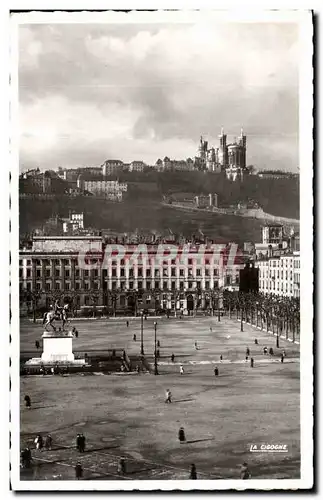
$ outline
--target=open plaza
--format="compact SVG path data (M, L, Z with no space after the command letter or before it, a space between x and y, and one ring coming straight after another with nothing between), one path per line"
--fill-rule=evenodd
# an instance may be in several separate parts
M148 317L143 323L145 357L152 366L154 362L155 322L160 354L158 361L158 376L148 372L80 373L61 375L36 375L22 376L20 387L21 411L20 433L21 447L29 446L32 452L32 468L21 470L21 480L75 480L75 466L78 461L82 464L85 480L188 479L191 463L196 465L198 479L224 479L239 478L240 465L246 461L253 479L300 479L300 380L299 345L282 338L277 349L275 336L246 324L241 332L240 323L235 319L211 317L163 318ZM73 340L73 351L86 352L113 349L126 351L129 357L140 356L141 318L129 319L129 327L124 317L95 320L76 320L71 323L78 329L78 337ZM35 341L42 342L43 325L22 319L20 333L20 352L35 352ZM50 433L53 439L52 450L35 450L34 438L39 434L45 436ZM83 433L86 438L86 453L78 453L75 443L77 433ZM262 445L286 445L284 450L275 453L261 450ZM120 457L125 459L126 469L123 475L117 474ZM177 432L184 427L186 442L180 443ZM167 388L172 392L172 404L165 404ZM31 397L31 408L26 408L24 402L25 394ZM273 356L263 354L263 347L273 348ZM250 357L254 358L254 367L250 366ZM281 355L284 350L286 355L282 364ZM247 347L251 353L246 361ZM259 450L250 451L255 444ZM180 364L185 372L180 375ZM215 366L220 374L215 376Z

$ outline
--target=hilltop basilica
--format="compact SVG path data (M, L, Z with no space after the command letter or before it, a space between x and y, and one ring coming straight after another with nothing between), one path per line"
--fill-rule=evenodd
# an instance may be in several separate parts
M216 148L212 147L208 149L208 142L201 136L197 155L194 162L196 167L201 170L205 170L216 173L225 172L228 179L235 181L236 180L242 180L243 177L248 171L246 167L246 135L244 135L242 128L240 136L231 143L227 144L227 137L222 128L221 133L219 136L219 147Z

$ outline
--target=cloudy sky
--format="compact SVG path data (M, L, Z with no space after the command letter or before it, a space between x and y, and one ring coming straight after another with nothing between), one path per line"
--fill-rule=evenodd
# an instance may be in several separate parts
M201 133L213 145L218 145L218 136L222 125L230 140L239 135L241 126L247 135L247 163L262 168L278 168L297 171L298 161L298 34L296 24L198 24L28 24L19 26L20 169L38 166L42 169L99 165L106 159L141 160L151 163L166 155L178 159L195 156Z

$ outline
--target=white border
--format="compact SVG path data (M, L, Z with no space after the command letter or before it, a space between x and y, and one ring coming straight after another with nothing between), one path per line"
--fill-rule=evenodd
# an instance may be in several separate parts
M302 270L301 299L302 332L307 332L302 338L301 361L301 443L302 460L300 480L255 480L243 481L239 480L167 481L108 481L83 482L69 481L20 481L19 452L19 326L18 275L14 266L18 264L18 257L12 261L12 321L11 328L12 342L10 349L12 364L12 391L11 396L12 418L11 482L14 490L52 491L99 490L163 490L167 491L178 489L184 491L194 489L206 490L247 489L303 489L312 487L313 480L312 459L313 454L312 425L313 384L312 331L312 288L313 276L312 271L313 261L312 246L313 242L312 217L312 107L312 43L312 19L309 11L264 11L255 9L248 11L244 5L244 10L196 12L134 12L130 14L116 13L91 13L87 12L74 14L58 13L29 13L11 17L11 76L12 80L10 92L11 102L11 119L10 129L12 141L11 169L13 173L11 185L12 208L11 212L12 228L10 244L13 257L18 255L19 240L18 235L18 160L19 132L18 126L17 43L17 24L31 22L66 22L68 15L68 22L124 22L135 23L154 22L154 18L158 18L157 22L195 22L207 15L208 22L212 19L223 22L264 22L270 20L277 22L299 22L302 54L300 60L300 146L301 196L301 266ZM80 1L75 8L94 8L94 6ZM33 2L32 8L45 8L44 2ZM55 8L66 8L66 2L56 1ZM106 8L106 2L95 2L95 8ZM174 2L164 2L163 8L175 8ZM185 9L192 7L192 2L185 2ZM25 8L24 2L16 2L21 8ZM115 8L122 8L118 2ZM227 1L226 7L233 3ZM181 9L183 4L175 6Z

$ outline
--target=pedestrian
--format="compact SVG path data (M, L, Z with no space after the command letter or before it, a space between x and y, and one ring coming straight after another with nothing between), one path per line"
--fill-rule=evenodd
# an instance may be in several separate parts
M246 355L245 360L247 362L249 358L248 359L248 355Z
M253 368L254 366L254 358L251 357L250 360L250 367Z
M43 447L43 439L41 435L37 435L34 441L34 442L36 445L36 449L41 451Z
M285 362L284 361L284 356L285 355L281 354L281 363Z
M198 350L198 346L196 341L195 340L194 347L195 345L195 350Z
M86 438L85 437L83 434L84 433L81 433L80 438L80 452L84 453L85 451Z
M25 395L24 399L26 408L31 408L31 399L29 395Z
M247 346L246 351L246 355L248 358L250 354L250 350Z
M214 371L214 375L217 376L219 375L219 372L218 367L215 367Z
M255 339L254 342L257 346L258 344L258 339Z
M175 356L173 352L171 356L171 361L174 362Z
M222 362L223 358L222 353L220 356L220 362Z
M183 427L180 427L178 434L178 438L181 444L182 443L186 441L186 439L185 432Z
M157 347L160 347L160 341L158 339L157 343Z
M80 434L77 434L76 439L76 448L79 452L81 451L80 449L81 443L80 445L81 441L81 437Z
M51 450L52 446L52 438L50 434L48 434L45 439L45 443L44 445L45 449L50 450Z
M269 355L272 356L274 355L274 352L272 346L269 350Z
M160 351L158 348L157 350L156 356L159 360L160 356Z
M195 464L191 464L190 474L189 479L196 480L197 478L196 468Z
M263 352L265 356L266 355L268 354L268 350L266 346L263 348Z
M38 339L37 341L36 339L35 344L36 349L39 349L40 345Z
M184 373L184 369L182 363L180 366L180 374L183 375Z
M75 330L75 337L78 338L78 330Z
M118 463L118 468L117 470L119 474L125 474L126 472L126 463L124 458L120 458L119 462Z
M240 472L240 479L250 479L251 477L251 475L248 466L246 462L244 462L241 467Z
M54 367L51 367L51 373L53 376L55 372Z
M31 452L29 448L28 447L21 451L21 464L23 468L29 468L31 464L32 457L31 456Z
M284 349L282 352L282 353L285 359L286 356L286 353Z
M139 373L140 373L140 367L138 363L136 366L136 372Z
M171 392L168 388L166 391L166 398L165 403L172 403L172 399L171 401L172 396Z
M133 341L136 342L136 334L134 334L133 337Z
M210 326L210 331L212 334L212 326Z
M127 319L126 324L127 329L129 326L129 321Z
M77 462L77 463L75 467L75 476L77 480L78 480L82 479L83 475L83 470L82 466L80 462Z

